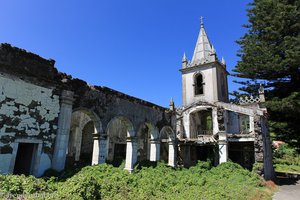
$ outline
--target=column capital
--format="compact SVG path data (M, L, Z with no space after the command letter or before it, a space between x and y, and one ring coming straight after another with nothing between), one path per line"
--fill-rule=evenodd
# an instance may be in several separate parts
M92 133L93 139L95 140L99 140L100 136L100 134L96 133Z
M107 138L107 134L106 134L102 132L94 132L96 133L92 133L94 139L101 139L99 140L103 139L102 140Z
M74 94L74 92L67 90L63 90L60 97L61 103L64 104L72 105L75 99L73 98Z
M219 144L223 142L227 143L227 133L223 131L219 131L221 132L218 132L219 140L218 138Z
M136 142L137 141L137 137L135 136L130 136L132 137L127 137L126 140L128 142Z
M160 143L159 139L150 139L150 143L152 144L156 144Z

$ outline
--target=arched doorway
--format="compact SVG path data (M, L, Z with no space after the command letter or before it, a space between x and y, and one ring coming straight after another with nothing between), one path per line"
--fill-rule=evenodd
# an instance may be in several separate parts
M191 113L190 114L189 119L190 117L190 138L196 139L197 138L200 136L205 135L212 135L213 133L213 128L212 113L212 109L210 108L203 108L200 110L198 110Z
M74 110L72 114L71 125L69 140L67 156L67 166L74 166L74 164L82 166L89 165L98 161L93 161L94 157L93 156L94 153L99 151L99 146L95 147L93 138L93 134L100 134L102 131L102 127L99 119L96 114L89 110L84 108Z
M108 145L107 152L107 160L115 166L120 166L123 161L125 161L125 165L131 166L136 162L136 158L132 160L134 151L136 151L136 142L135 143L135 147L134 149L132 145L133 141L132 142L133 138L135 135L132 123L126 118L121 116L117 116L110 120L110 122L108 123L106 131L107 131L108 142L107 145ZM135 158L136 156L136 152L135 153ZM132 163L134 160L133 164Z
M140 128L137 134L138 145L137 154L137 159L138 161L149 160L150 156L150 141L151 137L149 133L149 127L145 124L143 124Z
M158 130L150 123L143 123L140 127L137 134L138 145L137 156L137 160L140 161L146 160L157 161L157 152L159 147L159 143L158 136L159 138Z
M165 162L169 165L175 167L176 165L176 154L175 135L171 127L167 126L166 126L162 128L160 132L160 160L166 161Z

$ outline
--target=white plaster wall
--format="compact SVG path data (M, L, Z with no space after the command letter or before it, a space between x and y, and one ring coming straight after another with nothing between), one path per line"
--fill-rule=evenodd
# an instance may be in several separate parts
M185 82L184 84L183 82L183 93L182 91L184 101L183 102L183 106L187 106L195 102L200 100L204 101L211 102L217 101L217 96L218 96L217 92L216 73L216 68L214 67L208 66L204 66L196 69L192 71L182 75L184 77L182 77ZM201 72L203 76L203 82L205 83L204 88L204 94L202 95L194 95L194 75Z
M1 135L8 133L6 131L7 128L13 128L20 131L25 131L30 136L38 135L41 132L47 132L51 129L55 129L58 128L54 126L50 127L49 121L51 121L58 117L59 109L59 96L55 95L52 96L54 90L27 83L19 79L14 78L10 77L5 77L4 75L0 75L0 119L1 122L1 115L5 115L11 118L20 120L17 126L11 126L8 124L4 124L0 131ZM40 115L46 122L42 124L34 118L29 114L30 111L33 112L37 111ZM33 109L29 109L28 107L33 101L40 103ZM1 102L8 98L13 100L1 104ZM19 115L14 114L19 111L23 114Z
M53 148L52 142L56 135L57 127L57 120L60 109L59 100L59 96L53 94L53 89L43 87L26 82L14 76L4 74L0 74L0 148L4 146L13 148L12 145L17 134L22 134L22 137L29 138L38 137L43 140L43 147ZM11 154L7 153L5 154L0 154L0 171L6 172L9 167L9 165ZM39 171L41 173L52 165L49 165L50 159L47 162L45 158L42 158L46 163L41 162ZM9 138L9 141L1 142L2 138Z
M7 174L9 173L9 169L12 156L12 154L0 154L0 174Z
M37 176L42 176L47 169L51 168L51 162L50 158L48 154L42 153L40 159L40 166L39 164L38 172Z

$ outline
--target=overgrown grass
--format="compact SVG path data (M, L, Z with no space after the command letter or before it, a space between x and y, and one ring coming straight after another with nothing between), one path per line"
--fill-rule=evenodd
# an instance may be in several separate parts
M199 162L197 166L187 169L181 168L175 169L167 166L163 163L155 163L148 162L137 165L133 174L130 174L121 167L117 168L106 164L85 167L70 178L39 178L11 175L0 175L0 193L23 194L45 193L56 194L47 199L147 199L244 199L270 199L272 192L266 185L266 183L256 174L247 170L236 164L230 162L224 163L216 167L212 167L209 162Z

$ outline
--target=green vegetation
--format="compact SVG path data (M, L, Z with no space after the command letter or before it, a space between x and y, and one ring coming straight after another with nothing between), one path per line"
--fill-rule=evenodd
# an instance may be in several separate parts
M258 175L243 168L237 164L228 162L213 168L209 162L199 162L197 166L186 169L181 168L175 169L167 166L163 163L159 163L145 162L137 165L133 174L130 174L121 167L116 168L111 165L104 164L95 166L89 166L82 169L77 173L69 178L63 177L50 177L38 178L13 175L0 175L0 194L6 193L15 194L27 194L27 199L30 194L53 194L47 199L270 199L272 191Z
M297 153L295 149L291 147L287 144L282 144L274 153L274 157L273 161L274 163L275 171L279 172L296 173L300 173L300 155L298 154Z
M300 118L300 0L254 0L247 11L248 13L248 24L243 26L248 30L237 43L240 45L239 56L240 60L234 70L236 76L240 78L245 78L244 81L237 82L243 85L239 89L243 93L235 92L233 95L237 97L246 94L257 95L257 91L260 83L264 85L266 89L265 93L266 97L266 106L268 109L270 123L269 124L270 130L275 134L276 140L282 140L287 142L300 150L300 128L299 124Z

